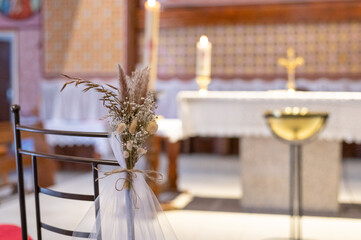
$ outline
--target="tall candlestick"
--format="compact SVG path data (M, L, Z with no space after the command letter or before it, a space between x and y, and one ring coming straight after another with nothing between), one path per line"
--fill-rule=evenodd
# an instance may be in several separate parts
M208 40L208 38L204 35L202 35L197 45L197 51L196 72L196 80L199 86L200 90L207 90L207 87L210 81L211 67L211 55L212 45Z
M159 28L159 23L160 3L155 0L149 0L145 2L145 7L146 11L145 16L145 22L144 51L143 62L144 66L150 66L150 78L148 88L150 90L154 90L157 74L157 60L158 50Z

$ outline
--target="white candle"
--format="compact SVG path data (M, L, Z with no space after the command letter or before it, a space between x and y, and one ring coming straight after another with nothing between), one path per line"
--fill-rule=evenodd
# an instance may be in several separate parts
M197 45L197 52L196 71L196 76L209 77L211 73L211 55L212 45L208 40L208 38L204 35L202 35Z
M150 76L148 88L150 90L154 90L157 74L157 65L158 45L159 27L159 23L160 3L155 0L149 0L145 2L145 24L144 47L144 51L143 62L144 66L148 66L151 68L150 72Z

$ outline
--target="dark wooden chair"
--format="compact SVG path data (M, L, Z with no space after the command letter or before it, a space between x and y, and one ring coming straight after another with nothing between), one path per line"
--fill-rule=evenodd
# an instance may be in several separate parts
M31 158L34 186L36 221L37 239L42 240L42 228L63 235L72 236L76 231L64 229L49 225L41 221L41 209L39 199L39 193L65 199L87 201L93 201L99 196L99 184L96 180L98 177L98 165L107 165L118 166L117 162L113 160L106 160L75 156L64 155L34 151L30 151L22 149L22 140L21 133L30 132L40 134L48 134L69 136L82 137L107 138L109 133L91 132L80 132L68 131L48 130L40 128L27 127L20 125L20 106L16 105L12 105L13 121L13 128L15 136L15 147L16 167L18 179L18 187L20 208L21 220L21 232L23 240L27 240L28 236L26 216L23 168L23 156L30 156ZM38 174L38 158L44 159L68 162L73 162L83 164L88 164L92 166L93 183L94 195L75 194L56 191L40 186L39 187ZM90 232L77 232L77 236L88 238ZM99 206L95 206L95 215L99 214Z

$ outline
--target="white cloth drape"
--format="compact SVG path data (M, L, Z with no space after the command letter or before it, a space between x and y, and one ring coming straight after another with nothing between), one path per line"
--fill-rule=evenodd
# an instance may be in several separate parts
M115 173L99 181L103 181L103 188L99 196L78 227L78 231L83 231L91 226L91 234L88 239L99 239L99 234L105 240L120 240L118 239L130 240L129 233L130 235L129 226L134 227L134 240L176 240L177 238L170 225L157 199L149 187L141 173L136 173L136 177L133 178L133 189L130 191L124 189L120 191L114 188L118 179L117 189L122 189L126 173ZM122 154L121 144L114 133L110 139L110 144L121 169L126 168L126 164ZM96 206L100 206L96 220L94 216ZM78 239L76 233L73 239ZM130 201L126 198L130 196Z
M62 93L59 92L62 86L67 81L54 79L50 81L44 81L41 83L42 95L42 119L46 120L53 119L57 116L66 119L65 116L69 116L70 118L79 120L83 119L90 120L96 120L102 117L106 114L106 110L101 105L101 101L98 101L99 96L92 96L98 94L89 92L80 94L82 88L68 88ZM188 91L199 90L195 80L184 81L177 79L169 80L157 80L156 90L160 92L157 103L158 105L157 114L161 115L166 118L178 118L177 100L176 97L180 91ZM278 89L284 89L286 86L286 79L275 79L271 80L255 79L250 80L240 79L213 79L209 86L209 91L262 91ZM310 91L361 91L361 80L341 79L334 80L323 78L312 80L308 79L298 78L296 81L297 88L306 89ZM117 79L106 81L102 81L98 79L88 79L98 83L108 83L117 86L118 82ZM78 106L76 114L70 110L75 106ZM66 106L54 109L56 103ZM60 101L56 98L62 98Z

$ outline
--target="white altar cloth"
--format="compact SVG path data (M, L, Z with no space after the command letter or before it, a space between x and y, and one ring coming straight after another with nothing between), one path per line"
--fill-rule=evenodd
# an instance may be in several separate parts
M306 107L311 111L321 111L329 113L329 118L327 122L325 130L320 134L319 138L325 140L334 140L350 142L361 142L361 129L360 125L361 119L361 93L357 92L304 92L298 91L293 94L281 90L279 91L255 91L251 92L235 91L209 91L205 94L201 94L197 91L190 91L180 92L178 96L179 110L179 115L183 125L183 133L185 137L198 136L235 137L247 136L264 137L272 136L265 123L264 112L270 110L284 109L286 107Z
M193 92L180 92L178 96L179 108L179 113L183 126L184 137L199 136L228 137L240 137L240 157L243 195L241 201L242 208L251 211L280 211L287 214L289 203L289 148L285 143L272 138L263 115L268 110L284 109L286 107L306 107L311 111L321 111L329 113L329 118L324 129L319 136L319 140L306 145L302 150L303 160L302 174L303 178L303 206L306 213L329 213L334 214L339 208L338 198L340 175L341 149L343 139L349 142L361 142L361 129L358 125L361 121L361 93L353 92L297 92L290 95L286 91L228 92L209 91L205 95L193 90Z
M196 91L198 86L194 79L188 80L170 79L168 80L157 80L156 85L156 90L160 92L158 99L158 105L157 114L164 116L166 118L178 118L178 111L177 96L180 91ZM212 91L265 91L269 90L280 89L286 86L287 80L279 78L271 80L255 79L250 80L240 79L225 79L213 78L208 87ZM71 118L97 119L104 116L104 110L100 107L99 103L93 103L98 100L92 96L94 93L89 92L80 96L76 96L81 92L81 88L67 88L61 95L70 97L63 97L62 102L68 106L88 103L87 106L87 112L81 111L76 113L72 113ZM342 79L332 80L324 78L310 80L310 79L297 78L297 87L311 91L361 91L361 80ZM66 78L41 81L42 96L43 100L41 109L43 119L48 119L57 116L61 110L56 109L57 113L52 109L60 93L60 89L66 81ZM118 82L116 78L108 80L103 80L96 78L87 79L99 83L106 83L117 86ZM72 108L67 108L68 111ZM86 101L83 99L89 99Z

